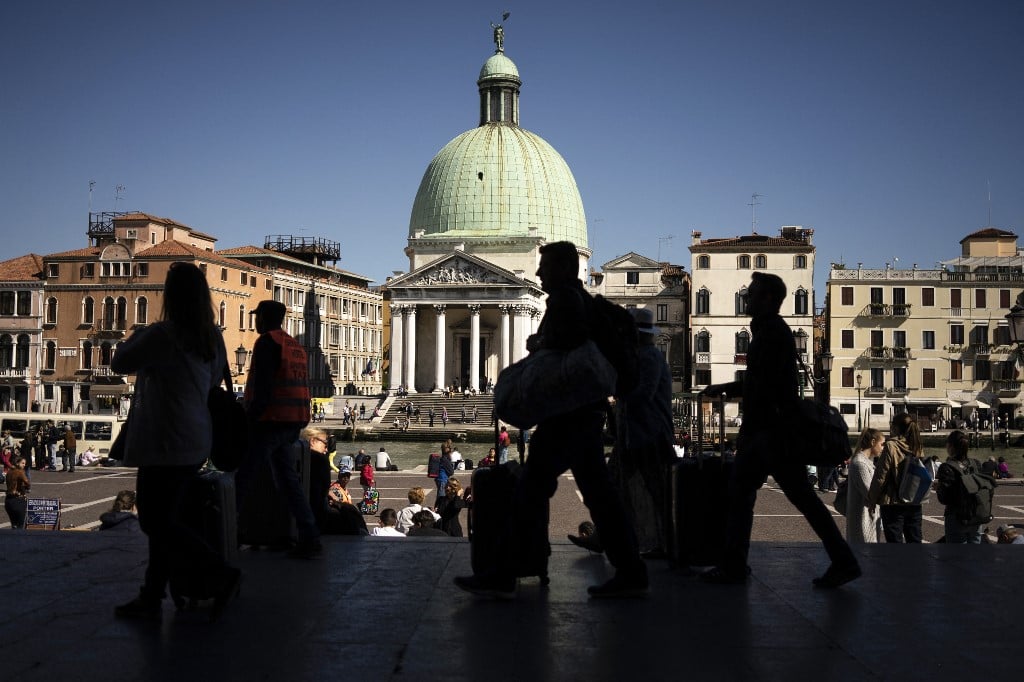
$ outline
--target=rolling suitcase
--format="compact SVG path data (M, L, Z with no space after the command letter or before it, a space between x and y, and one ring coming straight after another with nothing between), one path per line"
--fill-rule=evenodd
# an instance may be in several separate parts
M517 526L513 499L516 486L522 474L522 468L517 462L511 461L505 464L475 469L471 479L472 491L472 503L468 510L472 568L475 575L488 575L498 572L500 566L510 562L515 566L516 577L539 577L542 585L549 584L547 569L550 546L547 535L549 508L546 503L542 509L531 511L543 515L543 519L535 518L531 533L525 527ZM543 535L538 531L543 526Z
M667 480L668 492L666 496L667 550L671 564L677 567L718 565L724 551L729 484L733 463L724 458L724 401L719 421L720 450L718 454L704 451L703 399L697 396L697 436L693 445L694 455L671 463Z
M297 527L284 495L277 488L269 459L254 472L253 479L240 509L239 532L239 542L256 547L287 548L294 544L297 537ZM301 488L308 499L311 485L311 457L306 445L297 443L291 450L292 463L299 473Z
M223 581L223 567L220 562L230 567L237 566L238 556L236 497L234 474L214 471L208 471L197 475L190 484L182 510L182 522L193 530L217 559L217 565L206 565L185 557L172 568L169 584L170 595L177 608L194 607L198 602L214 598Z

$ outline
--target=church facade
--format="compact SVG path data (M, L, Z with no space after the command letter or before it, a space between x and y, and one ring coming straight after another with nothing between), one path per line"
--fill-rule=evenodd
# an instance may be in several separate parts
M526 356L526 338L535 332L544 310L544 294L535 275L543 243L566 240L577 245L580 259L580 278L586 282L590 255L584 209L574 177L564 159L545 140L519 126L519 95L522 82L515 64L504 53L504 42L496 29L495 52L483 65L478 80L480 125L454 138L438 152L427 168L413 204L406 251L410 271L387 281L391 319L389 390L416 392L440 391L447 386L484 390L502 368Z

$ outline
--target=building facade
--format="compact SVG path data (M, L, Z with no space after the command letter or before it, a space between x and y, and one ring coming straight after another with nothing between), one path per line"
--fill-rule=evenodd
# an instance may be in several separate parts
M29 255L6 262L0 282L0 406L54 413L123 413L134 387L133 377L114 374L109 365L119 343L134 331L159 319L163 302L163 285L169 266L178 261L192 262L205 272L213 301L215 318L224 336L235 391L241 391L257 334L252 313L260 300L273 298L288 305L286 329L308 349L312 395L325 398L346 394L379 393L383 338L381 294L370 289L367 278L327 265L322 245L330 244L336 261L339 245L315 240L312 250L303 238L268 237L263 246L215 251L216 238L165 218L136 212L90 214L88 247L41 256Z
M731 238L703 238L701 232L693 232L691 246L691 311L690 328L693 365L692 390L700 390L711 384L730 382L741 378L751 337L750 320L746 310L746 296L753 272L760 271L780 276L787 286L787 300L779 311L797 337L797 345L808 368L813 368L814 297L813 276L815 249L812 242L813 230L795 226L782 227L777 237L754 234ZM735 416L736 404L727 405L727 415Z
M883 269L849 268L833 265L828 280L827 310L830 348L835 358L830 387L831 403L839 408L852 428L871 426L885 428L894 415L905 412L914 414L923 428L973 422L994 424L1017 414L1021 403L1018 354L1011 342L1006 315L1024 288L1024 261L1014 233L988 227L963 238L959 257L940 263L942 268L898 270L887 266Z
M42 392L40 366L43 327L42 322L43 298L43 261L40 255L28 254L0 263L0 347L0 410L27 410Z
M590 275L592 290L627 308L646 308L652 311L658 331L654 343L662 352L670 367L674 393L688 391L690 387L689 342L689 305L690 275L680 266L659 262L636 253L631 252L602 265L600 272L592 271Z
M535 332L544 309L544 294L535 275L539 262L539 248L545 243L565 240L573 242L579 251L581 280L586 281L590 252L583 204L568 164L545 140L519 126L519 90L522 82L516 65L504 53L504 41L496 40L496 52L485 61L477 81L479 96L479 125L447 143L428 165L413 204L405 253L409 260L409 272L390 278L386 284L390 308L389 389L428 393L454 385L480 390L495 380L500 369L525 356L527 336Z

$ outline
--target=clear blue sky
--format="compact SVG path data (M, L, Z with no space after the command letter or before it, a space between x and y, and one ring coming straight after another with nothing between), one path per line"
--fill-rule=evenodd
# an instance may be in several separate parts
M888 260L927 267L958 254L960 238L988 224L990 182L992 225L1024 234L1024 3L1019 0L790 2L558 2L534 0L489 6L476 0L346 2L177 0L173 2L7 0L0 9L0 258L84 247L90 180L95 181L92 210L140 210L176 220L219 238L218 248L260 243L268 233L323 236L341 242L341 267L382 281L392 271L408 268L403 252L414 194L428 162L447 141L478 123L478 69L493 51L490 26L507 9L505 50L522 73L521 125L549 141L569 162L583 196L596 266L631 250L689 267L690 232L725 237L750 233L752 192L759 192L758 231L774 235L782 224L815 228L819 287L832 260L881 268ZM115 186L127 188L115 207Z

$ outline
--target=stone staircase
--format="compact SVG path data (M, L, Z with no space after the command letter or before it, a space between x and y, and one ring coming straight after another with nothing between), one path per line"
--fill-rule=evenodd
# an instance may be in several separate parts
M489 394L479 394L466 397L459 395L447 399L442 393L418 393L403 397L396 397L389 400L381 421L375 425L375 429L381 436L391 440L409 440L422 441L430 434L442 439L449 437L459 441L467 439L467 432L480 433L493 433L493 396ZM419 413L418 421L414 413L407 430L394 429L393 425L396 417L403 423L407 416L405 406L409 401ZM448 413L447 427L442 423L441 416L444 407ZM429 412L432 407L435 413L434 426L430 426ZM462 418L462 409L465 408L466 418ZM472 420L475 407L478 416Z

